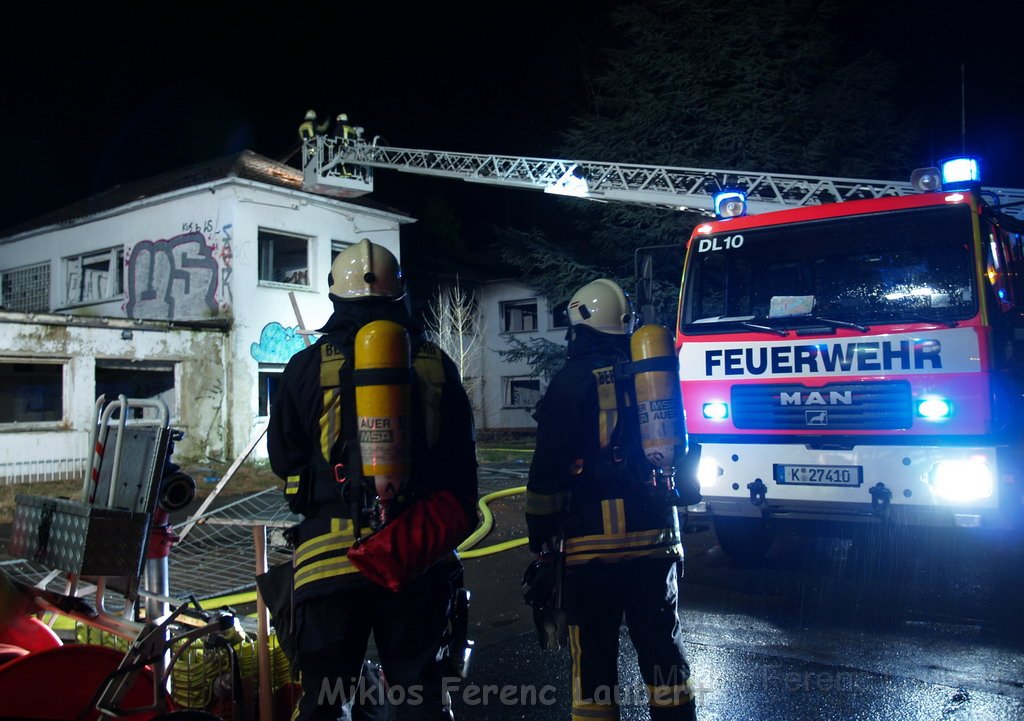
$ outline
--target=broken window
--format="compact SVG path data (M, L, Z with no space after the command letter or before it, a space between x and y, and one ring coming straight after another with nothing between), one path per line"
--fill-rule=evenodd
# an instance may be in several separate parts
M288 235L260 229L258 233L258 253L259 281L302 286L309 286L309 238Z
M271 407L284 366L280 365L260 364L258 376L258 416L263 417L269 417Z
M64 403L63 382L65 365L63 361L41 362L24 362L12 360L0 361L0 423L26 423L59 422L64 419Z
M66 291L64 299L65 305L78 305L122 299L124 294L124 247L116 247L87 254L65 258Z
M0 272L0 309L17 312L46 312L50 310L50 262Z
M540 398L540 379L527 377L504 377L503 381L504 389L504 408L531 408L535 407Z
M514 301L501 303L502 319L502 332L507 333L537 331L537 302L535 298L528 300Z
M116 400L120 394L131 399L162 400L167 407L171 418L176 418L174 363L165 362L133 361L111 359L97 359L95 373L95 396L105 395L107 401ZM135 417L150 417L153 412L142 409L132 409Z

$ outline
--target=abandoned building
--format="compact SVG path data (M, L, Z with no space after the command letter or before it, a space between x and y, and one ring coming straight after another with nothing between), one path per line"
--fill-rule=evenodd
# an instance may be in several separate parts
M400 228L415 220L406 213L363 198L340 198L303 190L301 171L248 151L114 188L5 232L0 239L0 483L80 476L85 470L89 433L95 422L95 402L98 395L161 398L169 408L172 425L186 433L176 450L183 459L230 461L252 446L253 458L266 457L261 438L279 372L308 337L299 330L319 328L331 311L325 288L331 261L342 248L367 236L400 256ZM466 375L474 378L472 399L479 429L520 429L534 426L530 412L543 388L527 365L506 363L499 355L504 336L543 337L561 343L565 322L540 295L515 280L497 279L473 289L483 317L480 351Z

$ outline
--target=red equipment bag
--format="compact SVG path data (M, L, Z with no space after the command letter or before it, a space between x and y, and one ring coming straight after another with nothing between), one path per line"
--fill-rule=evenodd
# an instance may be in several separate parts
M377 532L353 546L348 553L348 560L370 580L396 593L408 582L422 573L436 561L456 548L475 527L476 519L468 516L464 507L450 491L441 490L417 501Z

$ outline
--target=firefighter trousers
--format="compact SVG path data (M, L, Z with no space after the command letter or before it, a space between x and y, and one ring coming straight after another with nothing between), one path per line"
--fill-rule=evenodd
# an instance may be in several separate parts
M456 580L461 575L457 564L442 561L396 593L372 583L360 575L349 578L347 587L324 596L306 600L296 608L296 664L300 674L302 693L294 718L303 721L355 717L430 720L450 718L449 701L443 697L443 668L439 660L439 650L444 642ZM361 671L372 632L385 680L382 686L368 685Z
M592 562L569 571L565 579L565 603L569 626L569 643L572 660L572 721L616 721L621 706L647 704L653 721L690 721L696 718L694 698L689 682L690 670L684 654L681 627L677 610L679 560L672 558L624 560L612 563ZM636 651L640 673L646 689L621 686L618 681L619 633L624 620Z

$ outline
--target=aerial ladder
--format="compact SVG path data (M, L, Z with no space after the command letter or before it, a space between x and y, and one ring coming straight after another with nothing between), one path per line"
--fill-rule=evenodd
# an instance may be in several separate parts
M715 195L726 190L741 190L746 196L747 212L753 214L795 207L854 200L911 195L924 192L908 182L857 179L745 171L692 168L514 156L389 147L359 137L346 139L322 135L306 140L302 149L304 186L306 190L342 198L362 195L373 191L373 169L379 168L510 188L530 189L596 201L650 206L713 215ZM1024 189L984 188L993 205L1019 219L1024 219Z

